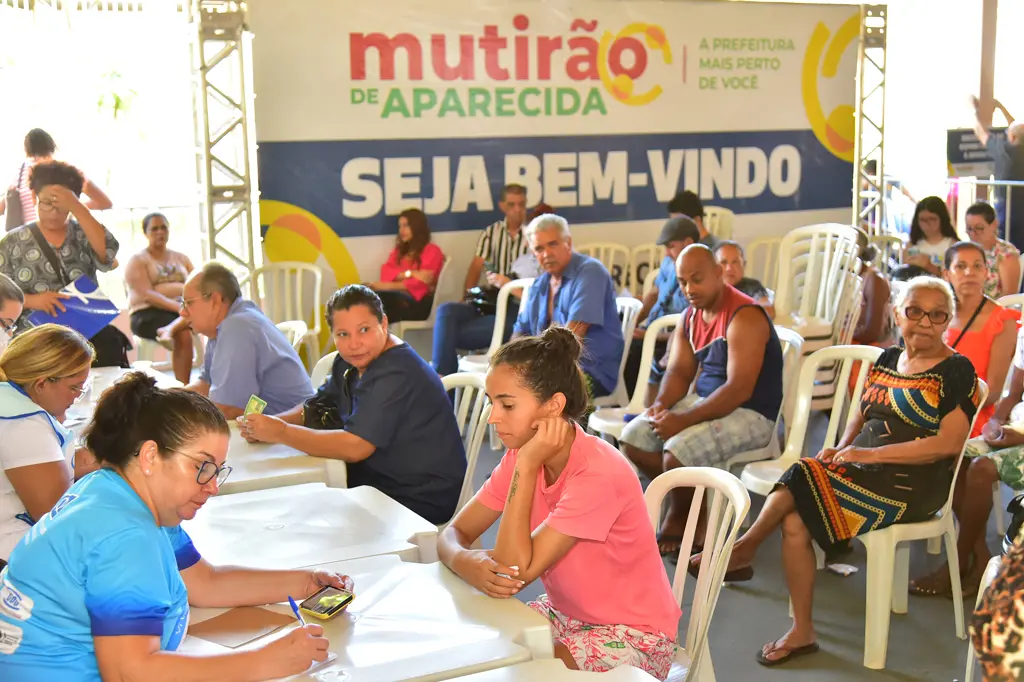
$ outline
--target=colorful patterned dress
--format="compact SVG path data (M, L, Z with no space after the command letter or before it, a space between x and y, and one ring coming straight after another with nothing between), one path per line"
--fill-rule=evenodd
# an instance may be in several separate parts
M795 497L796 509L816 542L825 551L856 536L897 523L924 521L944 505L949 493L955 459L949 458L928 464L914 465L892 464L828 463L812 458L803 458L789 468L778 484L787 487ZM977 410L977 382L973 366L967 358L955 353L921 374L902 374L896 366L903 349L894 347L884 351L868 374L861 404L864 426L853 442L854 446L868 448L896 444L936 435L942 419L958 407L971 419Z

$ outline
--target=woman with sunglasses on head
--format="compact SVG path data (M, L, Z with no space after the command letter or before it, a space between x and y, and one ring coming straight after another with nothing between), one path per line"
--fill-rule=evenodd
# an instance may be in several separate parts
M925 521L945 504L952 481L953 467L961 452L977 409L978 387L975 371L969 360L950 348L942 338L953 313L953 296L948 284L937 278L926 276L910 279L896 307L896 319L906 346L885 349L867 374L859 411L851 418L837 446L824 449L815 457L800 459L783 474L752 526L734 545L725 582L750 580L755 551L776 529L781 528L784 568L793 610L793 624L788 632L756 653L757 662L770 667L818 650L812 614L814 583L817 572L812 540L827 553L856 536L895 524ZM699 555L691 560L691 570L699 561Z
M66 412L87 389L94 350L87 340L72 329L47 323L29 330L12 339L0 356L0 468L0 564L7 560L14 547L35 522L48 512L74 481L73 461L79 468L78 475L85 473L87 457L74 458L73 435L63 424ZM10 299L0 303L0 320L17 319L16 309L21 308ZM11 294L0 279L0 298ZM1 333L0 339L6 340L6 333Z
M351 590L351 579L322 570L267 571L212 566L203 560L180 524L193 517L231 472L225 464L229 439L228 425L217 407L206 398L185 389L158 390L153 378L135 371L103 392L85 441L102 467L76 483L18 544L0 578L4 608L0 610L0 629L5 647L0 648L0 677L23 682L58 680L144 680L154 682L193 680L258 681L292 676L327 658L328 644L319 625L303 626L260 648L211 656L175 654L188 627L189 606L220 608L283 602L290 596L301 600L326 585Z

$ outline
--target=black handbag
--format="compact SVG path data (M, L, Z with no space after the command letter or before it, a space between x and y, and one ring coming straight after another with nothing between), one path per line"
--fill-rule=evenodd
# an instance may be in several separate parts
M497 301L499 289L491 287L472 287L465 295L465 302L473 307L479 315L496 315Z
M303 425L307 428L318 430L344 430L344 422L341 417L341 409L337 398L329 392L321 389L303 404ZM350 380L356 369L348 367L342 375L340 383L341 391L347 402L351 403Z

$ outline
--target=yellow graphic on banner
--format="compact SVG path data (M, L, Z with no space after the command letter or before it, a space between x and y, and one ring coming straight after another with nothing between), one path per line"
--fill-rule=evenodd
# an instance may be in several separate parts
M807 116L814 134L823 146L840 159L853 162L855 148L855 108L847 104L836 105L826 118L820 98L818 84L819 75L824 78L836 78L840 61L849 47L855 44L860 32L860 14L856 13L842 24L833 36L824 23L818 23L810 39L804 59L802 73L802 95Z
M625 72L612 76L609 67L609 50L615 42L627 37L639 34L644 36L647 47L660 52L665 64L672 64L672 53L664 30L661 26L639 22L635 22L626 26L615 35L608 31L604 32L598 47L597 67L600 78L606 90L617 100L627 105L636 106L649 104L663 93L662 85L655 85L644 93L634 95L635 80L629 73Z
M264 247L267 258L271 263L293 261L315 264L324 271L326 282L332 289L360 281L357 267L341 239L325 222L310 212L289 203L262 199L259 204L261 223L267 228L264 237ZM325 325L321 325L322 329L319 343L322 348L331 336Z

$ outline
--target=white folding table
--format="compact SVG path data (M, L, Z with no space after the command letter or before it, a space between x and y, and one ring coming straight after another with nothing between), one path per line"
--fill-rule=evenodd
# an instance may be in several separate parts
M630 666L623 666L601 673L568 670L559 659L541 659L470 675L460 678L460 682L582 682L586 681L595 682L599 679L605 682L658 682L656 678L637 668Z
M437 527L374 488L365 486L349 489L329 488L321 482L213 497L201 508L194 519L182 523L200 553L214 565L236 565L277 569L306 567L385 554L396 554L405 560L430 562L436 560Z
M394 555L328 565L332 569L354 577L356 598L346 612L322 625L337 660L292 680L323 682L376 682L444 680L542 658L553 658L551 634L547 619L516 599L496 600L481 594L439 563L427 564L403 563ZM191 653L228 653L226 648L187 636L180 650ZM191 609L191 623L197 623L224 612L220 609ZM291 630L292 625L240 649L256 647ZM287 604L265 607L280 614L292 614Z

